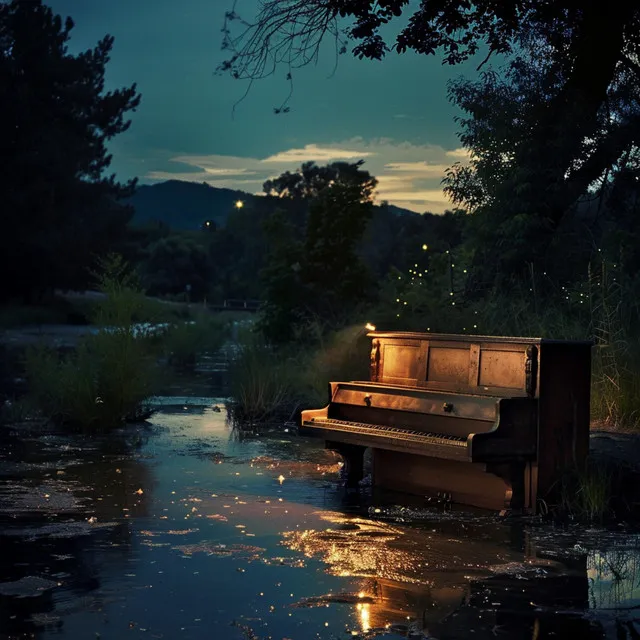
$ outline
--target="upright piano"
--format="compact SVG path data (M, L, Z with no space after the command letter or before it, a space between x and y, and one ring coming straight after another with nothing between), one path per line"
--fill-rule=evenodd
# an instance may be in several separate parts
M327 447L341 453L345 461L348 485L356 486L363 476L363 454L368 447L373 451L373 486L425 496L444 496L448 501L504 512L536 513L543 501L552 499L564 473L585 464L589 443L591 342L542 339L402 332L371 332L370 381L330 382L328 407L301 412L301 431L324 439Z

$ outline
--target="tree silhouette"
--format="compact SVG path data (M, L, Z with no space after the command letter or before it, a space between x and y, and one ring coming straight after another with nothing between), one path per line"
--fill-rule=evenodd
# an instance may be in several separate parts
M4 148L0 158L0 191L2 195L2 233L0 237L0 273L4 274L0 298L35 295L54 287L82 286L88 278L87 266L121 237L131 212L117 200L131 194L136 181L120 184L113 177L104 175L111 162L105 143L129 127L125 114L138 106L140 99L135 86L115 91L105 91L105 69L113 43L112 36L106 36L93 48L74 56L68 53L67 45L73 25L71 18L63 20L39 0L0 3L0 139Z
M537 0L475 0L429 0L416 5L406 0L266 0L254 22L243 21L233 11L226 15L224 46L230 53L221 70L241 79L254 80L272 74L283 65L288 73L315 60L326 36L335 42L337 52L344 52L348 43L353 44L352 53L359 58L380 59L392 51L442 56L443 63L455 65L481 53L480 68L495 55L514 63L504 79L485 76L484 99L472 85L453 85L452 98L470 114L463 124L463 141L478 150L478 130L493 131L493 172L477 180L479 166L453 173L449 185L457 200L480 210L487 197L495 197L508 227L478 260L483 263L487 255L495 255L507 249L514 258L501 267L521 274L533 260L544 254L567 213L591 185L637 145L638 87L640 80L640 3L599 0L558 0L550 3ZM403 22L395 39L386 41L381 31L388 25ZM347 29L340 30L340 19L351 20ZM521 239L519 246L510 244L514 234ZM507 148L502 158L496 150L501 145Z

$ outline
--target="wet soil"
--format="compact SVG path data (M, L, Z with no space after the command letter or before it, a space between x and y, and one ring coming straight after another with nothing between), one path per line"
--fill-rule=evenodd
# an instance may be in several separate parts
M149 424L91 440L59 434L29 422L0 431L0 638L112 638L133 637L247 640L326 640L342 638L635 638L640 629L640 539L633 530L544 527L536 522L504 521L480 512L450 511L395 495L344 491L340 484L340 461L318 443L284 432L241 440L231 433L220 398L157 398L156 412Z

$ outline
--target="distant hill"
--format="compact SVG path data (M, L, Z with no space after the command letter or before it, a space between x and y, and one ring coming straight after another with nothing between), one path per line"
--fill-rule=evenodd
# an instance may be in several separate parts
M237 201L241 200L247 205L253 204L255 200L261 197L237 190L213 187L203 183L172 180L156 184L139 186L135 194L128 201L135 209L133 224L141 225L151 222L162 222L176 230L198 230L206 220L215 220L218 225L223 225Z
M155 184L139 186L133 197L128 201L135 209L133 224L139 226L154 222L161 222L176 230L198 230L206 220L214 220L218 226L222 226L238 200L242 200L246 206L265 205L264 197L246 193L242 191L215 187L202 183L172 180ZM407 214L416 215L412 212L389 204L389 211L396 215Z

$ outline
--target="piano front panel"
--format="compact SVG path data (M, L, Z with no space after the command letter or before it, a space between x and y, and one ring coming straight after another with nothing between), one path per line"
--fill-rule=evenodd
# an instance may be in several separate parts
M370 409L373 413L381 409L420 414L426 419L430 420L434 417L441 417L447 420L458 418L496 422L498 397L465 395L435 392L422 389L414 389L370 383L351 382L353 383L333 383L332 389L331 405L351 406L358 409Z
M452 383L459 385L467 385L469 378L469 372L471 353L469 345L455 346L441 346L437 344L431 344L428 353L428 365L426 373L426 381Z
M411 339L397 335L381 335L374 340L376 367L375 381L380 383L422 387L428 389L483 395L535 397L537 391L538 351L531 339L515 339L510 342L477 336L465 336L466 340L445 340L442 336L423 334L422 340L417 338L418 334L413 334Z
M500 350L487 348L480 351L478 385L485 387L495 387L524 390L526 373L525 369L526 363L526 354L523 349L513 350Z
M416 386L418 380L424 377L425 357L428 345L423 341L417 340L395 340L390 342L383 342L380 346L381 376L386 383L412 386Z

